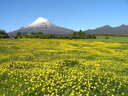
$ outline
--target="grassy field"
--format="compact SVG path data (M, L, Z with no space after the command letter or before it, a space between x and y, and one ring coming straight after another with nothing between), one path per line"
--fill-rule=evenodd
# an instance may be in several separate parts
M55 40L49 39L51 40L45 39L6 39L0 40L0 96L128 96L128 41L128 37L121 37L119 38L115 37L115 39L107 39L101 38L94 40Z

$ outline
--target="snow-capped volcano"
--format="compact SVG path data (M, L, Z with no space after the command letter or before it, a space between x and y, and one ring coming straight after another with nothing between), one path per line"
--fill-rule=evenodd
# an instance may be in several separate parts
M14 37L17 32L26 33L24 34L35 32L33 33L40 32L41 32L45 34L50 34L65 35L69 35L73 33L75 31L70 29L69 29L57 26L51 23L49 20L42 17L40 17L36 19L33 23L29 25L19 29L15 31L9 33L10 35L14 35Z

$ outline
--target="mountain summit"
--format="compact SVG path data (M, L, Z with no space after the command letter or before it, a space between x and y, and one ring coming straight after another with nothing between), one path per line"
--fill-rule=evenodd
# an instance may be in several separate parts
M34 33L39 32L41 32L45 34L49 34L64 35L70 35L75 31L70 29L69 29L58 26L55 25L50 22L49 20L42 17L40 17L36 19L33 23L29 25L19 29L15 31L9 33L10 36L15 36L17 32L20 32L26 34L34 32Z
M28 27L31 26L37 26L43 24L49 24L50 23L49 20L42 17L40 17L36 19L32 24L28 25Z

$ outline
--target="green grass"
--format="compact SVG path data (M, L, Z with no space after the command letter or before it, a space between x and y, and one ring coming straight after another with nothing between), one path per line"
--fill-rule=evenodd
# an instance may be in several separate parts
M70 40L66 40L44 39L11 39L7 40L7 39L0 40L0 96L127 96L128 94L128 55L128 41L127 37L109 37L111 38L106 40L104 36L98 36L98 39Z

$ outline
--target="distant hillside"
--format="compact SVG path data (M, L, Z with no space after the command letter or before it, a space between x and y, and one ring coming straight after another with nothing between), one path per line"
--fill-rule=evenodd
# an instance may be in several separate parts
M84 31L87 33L90 34L128 34L128 25L124 25L123 23L123 25L116 27L112 27L108 25L98 28L91 30Z

